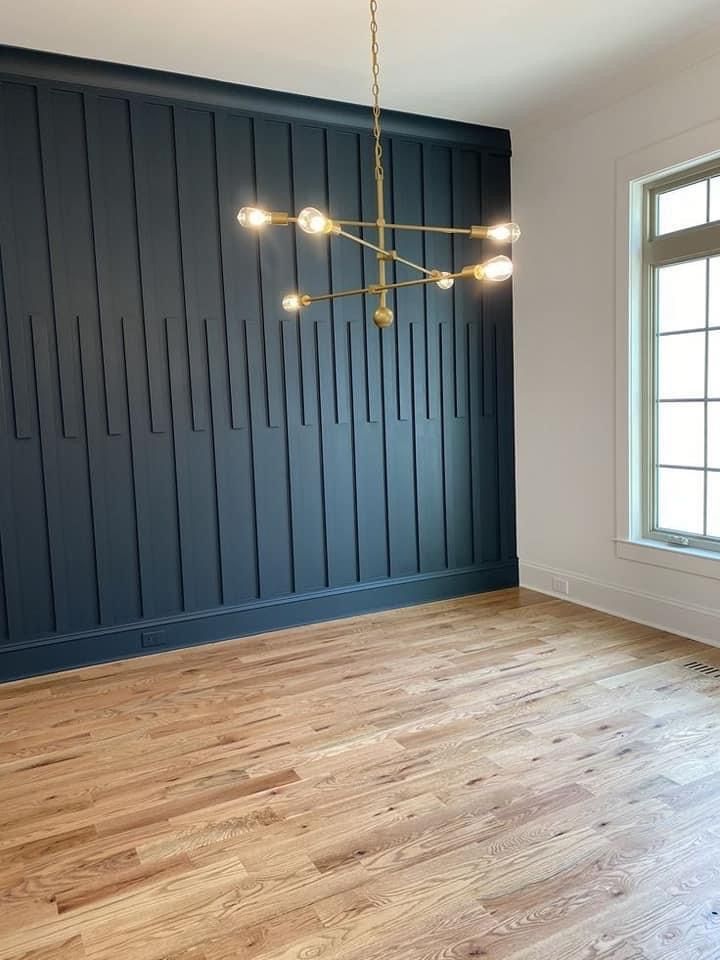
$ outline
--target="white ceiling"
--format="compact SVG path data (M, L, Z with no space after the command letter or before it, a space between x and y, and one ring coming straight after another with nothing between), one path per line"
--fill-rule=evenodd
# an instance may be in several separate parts
M387 107L438 116L514 127L554 124L596 108L720 49L720 3L716 0L478 0L379 0L383 103ZM21 46L162 69L360 103L369 102L367 0L137 0L7 0L0 4L0 42Z

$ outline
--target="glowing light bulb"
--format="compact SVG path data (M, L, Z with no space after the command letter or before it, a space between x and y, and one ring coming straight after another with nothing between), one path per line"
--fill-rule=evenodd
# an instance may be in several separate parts
M253 207L242 207L237 214L237 219L241 226L248 228L259 228L271 222L272 217L270 213L259 208Z
M452 288L454 284L454 280L447 271L442 271L439 275L441 279L436 280L436 285L443 290L447 290Z
M283 297L282 304L283 309L288 312L296 312L300 310L302 306L300 295L292 293L294 294L289 294Z
M307 306L312 302L311 298L307 294L291 293L282 298L282 308L288 312L296 312Z
M320 234L329 232L332 227L332 222L319 209L312 207L306 207L298 213L297 222L298 226L305 232L311 234Z
M518 225L513 222L509 222L488 228L487 237L498 242L513 243L518 240L521 235L521 231Z
M474 274L477 279L482 279L497 282L503 281L509 278L513 272L513 265L511 260L505 256L497 256L475 267Z

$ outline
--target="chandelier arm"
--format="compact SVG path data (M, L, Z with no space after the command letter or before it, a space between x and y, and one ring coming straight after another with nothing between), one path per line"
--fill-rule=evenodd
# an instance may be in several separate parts
M430 270L414 262L400 256L394 251L387 251L380 247L372 243L343 230L339 230L336 235L346 238L380 254L394 262L401 263L428 276L435 276L437 280L438 271Z
M458 234L478 238L485 235L488 227L473 226L469 228L461 228L404 224L390 222L382 225L385 229L440 233L448 235ZM378 223L374 221L350 220L333 218L332 222L340 227L348 226L379 229ZM290 218L290 222L294 222L294 218Z
M437 277L424 277L407 281L372 285L361 288L312 296L307 296L307 304L357 295L370 294L376 294L381 295L395 289L437 283ZM460 271L446 274L444 279L451 280L474 277L475 266L463 267Z
M472 236L474 228L461 228L432 226L390 223L386 223L387 229L426 232L439 233L448 235L457 234L468 236Z
M448 235L464 235L476 239L485 239L492 228L487 226L473 225L469 228L421 225L389 222L385 222L382 215L374 221L343 219L332 218L330 221L333 225L341 227L348 226L376 229L384 234L385 229L440 233ZM268 216L272 225L282 225L297 224L300 219L296 216L291 216L286 213L270 212ZM381 215L384 211L384 200L381 188L378 195L379 207ZM382 184L378 183L380 189Z

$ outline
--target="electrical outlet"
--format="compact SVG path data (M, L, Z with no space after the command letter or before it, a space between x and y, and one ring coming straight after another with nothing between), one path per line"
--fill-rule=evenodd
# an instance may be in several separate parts
M165 630L159 630L155 631L146 631L141 634L141 644L143 648L152 647L161 647L167 645L168 641Z
M569 595L569 584L567 580L562 578L553 576L552 581L552 590L557 593L564 595Z

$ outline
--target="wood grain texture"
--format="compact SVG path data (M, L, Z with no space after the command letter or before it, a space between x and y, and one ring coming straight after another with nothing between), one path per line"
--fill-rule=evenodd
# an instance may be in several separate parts
M720 957L720 711L720 677L687 668L691 660L720 666L720 651L524 590L512 589L22 681L0 687L0 960L471 960L709 960Z

